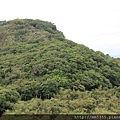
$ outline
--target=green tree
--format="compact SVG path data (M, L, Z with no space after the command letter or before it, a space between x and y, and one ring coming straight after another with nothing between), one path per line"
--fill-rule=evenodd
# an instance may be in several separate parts
M1 115L8 109L12 110L13 107L15 103L19 100L20 96L18 92L14 90L10 89L5 89L7 88L0 87L0 115Z

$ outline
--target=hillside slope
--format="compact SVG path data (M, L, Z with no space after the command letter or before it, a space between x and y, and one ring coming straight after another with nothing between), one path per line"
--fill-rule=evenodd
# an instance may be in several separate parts
M49 99L59 92L61 88L83 92L88 91L94 90L100 88L106 90L112 89L116 86L117 91L116 93L118 98L120 97L118 93L118 89L120 85L120 63L119 59L112 58L108 55L104 55L101 51L96 51L96 52L81 44L78 44L66 39L61 31L57 30L56 26L52 23L38 20L26 19L17 19L10 21L1 21L0 24L0 78L1 92L5 88L13 90L20 98L22 101L30 100L33 98ZM4 109L10 109L9 108Z

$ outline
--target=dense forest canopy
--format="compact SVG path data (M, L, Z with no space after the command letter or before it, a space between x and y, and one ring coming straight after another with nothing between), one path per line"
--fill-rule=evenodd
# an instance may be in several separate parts
M6 113L19 113L51 113L55 112L60 113L93 113L91 112L99 113L103 110L103 113L118 113L120 109L120 59L113 58L108 55L104 55L101 51L95 51L81 44L74 43L73 41L67 40L62 32L58 30L54 24L50 22L38 20L26 19L17 19L9 21L0 21L0 106L1 104L0 111L1 114ZM31 106L30 108L27 106Z

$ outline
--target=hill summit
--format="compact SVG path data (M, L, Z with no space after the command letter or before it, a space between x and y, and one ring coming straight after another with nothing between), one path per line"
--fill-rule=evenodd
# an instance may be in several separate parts
M54 95L59 94L62 88L66 90L78 91L82 92L89 91L101 88L102 90L106 90L116 88L120 86L120 63L119 59L112 58L108 55L104 55L101 51L95 51L81 44L78 44L66 39L61 31L57 30L56 26L52 23L39 20L25 19L16 19L9 21L0 21L0 78L1 92L4 89L14 89L15 94L20 97L21 100L25 101L30 100L34 98L40 98L43 100L47 99L51 99Z

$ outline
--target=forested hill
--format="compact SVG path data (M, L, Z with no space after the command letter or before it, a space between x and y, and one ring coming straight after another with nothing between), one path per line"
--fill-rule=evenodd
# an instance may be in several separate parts
M0 21L0 84L1 88L0 93L3 95L11 90L15 96L19 96L20 100L27 101L25 100L30 100L33 98L41 98L42 100L49 99L60 92L61 88L74 91L78 91L82 92L94 90L100 88L103 90L113 89L114 88L118 89L120 85L120 60L113 58L108 55L104 55L101 51L96 51L96 52L81 44L78 44L66 39L61 31L57 30L56 26L52 23L39 20L25 19L16 19L9 21ZM1 112L12 107L6 107L3 105ZM10 100L16 102L18 97L14 97Z

